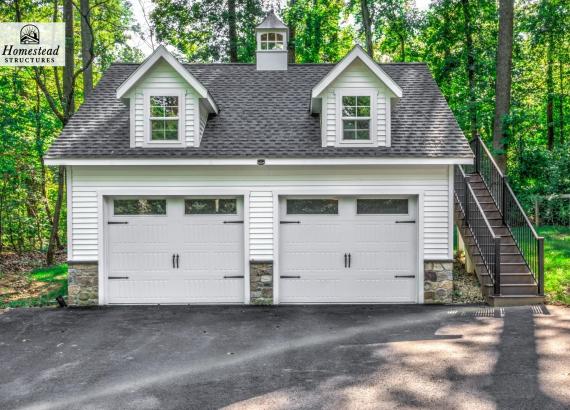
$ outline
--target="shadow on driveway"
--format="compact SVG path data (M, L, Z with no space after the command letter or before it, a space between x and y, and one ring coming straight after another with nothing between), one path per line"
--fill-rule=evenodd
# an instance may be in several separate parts
M0 315L0 408L122 408L126 409L223 408L391 408L398 407L480 409L510 408L570 408L570 309L554 308L552 315L547 309L425 306L378 306L240 307L125 307L55 310L13 310Z

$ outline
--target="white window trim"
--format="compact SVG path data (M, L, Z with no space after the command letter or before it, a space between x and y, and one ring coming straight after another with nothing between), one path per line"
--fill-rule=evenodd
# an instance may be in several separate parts
M336 97L337 133L336 143L340 146L378 146L377 123L377 98L378 90L374 88L344 88L336 90ZM342 100L344 96L370 96L370 140L344 140L343 137Z
M144 105L144 116L145 120L144 133L144 146L161 147L178 147L186 145L185 136L185 119L186 113L185 98L186 90L160 89L149 89L143 91ZM166 141L155 141L151 140L150 100L151 96L174 96L178 97L179 104L178 108L179 112L178 119L178 140Z

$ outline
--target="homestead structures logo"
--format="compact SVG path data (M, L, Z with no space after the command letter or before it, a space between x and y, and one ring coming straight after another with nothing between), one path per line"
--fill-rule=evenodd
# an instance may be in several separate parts
M7 66L61 66L65 65L65 23L31 23L0 23L0 31L2 35L0 38L0 65Z
M20 31L20 43L25 45L30 44L40 44L40 33L38 27L32 24L26 24Z

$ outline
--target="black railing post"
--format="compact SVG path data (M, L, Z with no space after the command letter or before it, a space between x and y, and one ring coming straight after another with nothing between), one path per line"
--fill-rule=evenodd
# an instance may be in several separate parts
M539 237L537 242L538 250L538 288L538 293L540 296L544 296L544 241L544 237Z
M507 222L506 217L506 199L505 195L506 191L506 177L502 176L501 193L501 211L503 223L506 225Z
M465 183L465 211L465 226L468 227L469 225L469 211L470 207L469 202L469 179L466 175L464 179Z
M501 287L500 289L501 283L501 239L498 235L494 240L495 255L494 291L494 295L497 296L501 294Z

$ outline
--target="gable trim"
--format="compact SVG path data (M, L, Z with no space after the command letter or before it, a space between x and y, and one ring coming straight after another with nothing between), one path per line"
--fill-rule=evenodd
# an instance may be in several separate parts
M118 99L123 98L144 75L158 62L162 59L168 63L201 97L208 101L212 111L217 114L219 112L217 105L208 91L205 86L200 83L162 44L117 88L116 95Z
M403 94L401 87L363 50L361 46L357 45L338 63L335 66L312 90L312 99L317 98L323 93L326 88L330 85L347 69L350 64L358 58L378 77L395 96L401 98Z

